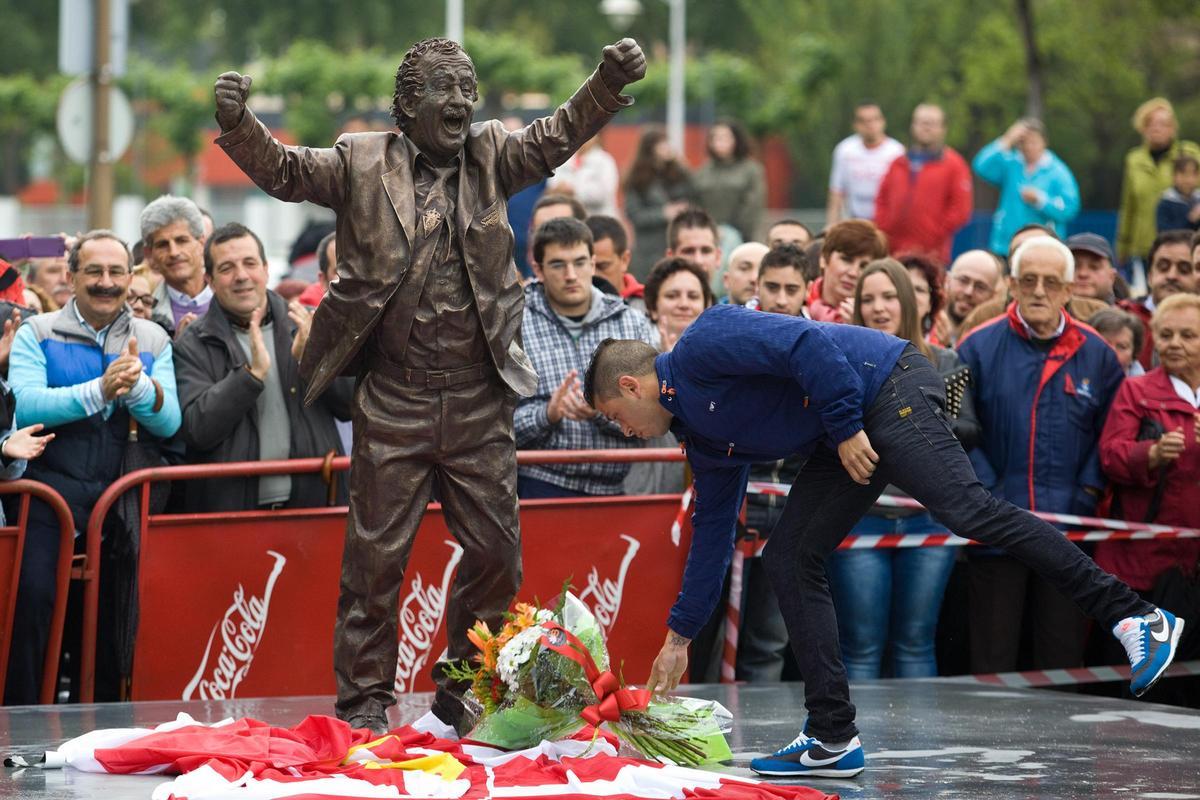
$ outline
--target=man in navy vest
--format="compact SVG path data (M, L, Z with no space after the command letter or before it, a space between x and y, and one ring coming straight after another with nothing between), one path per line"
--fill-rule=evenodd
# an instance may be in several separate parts
M710 308L691 325L671 352L662 354L638 341L608 340L600 346L588 370L585 399L631 435L650 438L672 430L682 442L694 475L696 498L692 542L680 594L668 617L665 642L651 670L648 687L657 691L675 689L687 665L687 645L715 607L732 551L735 522L744 496L750 464L795 455L808 456L762 557L784 616L805 687L808 719L795 739L770 756L752 760L750 767L761 774L850 777L866 766L839 648L835 614L825 577L825 560L891 482L925 504L943 524L960 534L1003 548L1026 562L1114 632L1130 653L1133 693L1141 694L1161 675L1174 656L1183 621L1149 603L1101 569L1050 525L986 492L947 422L943 381L929 360L911 344L871 329L757 312L729 305Z

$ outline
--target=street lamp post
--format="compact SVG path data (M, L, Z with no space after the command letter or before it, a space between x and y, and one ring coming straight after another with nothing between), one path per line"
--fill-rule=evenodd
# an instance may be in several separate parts
M684 152L685 107L686 23L686 0L663 0L669 6L669 65L667 111L667 134L668 140L675 152L682 156ZM642 10L640 0L601 0L601 10L618 29L624 29Z
M464 27L464 0L446 0L446 38L461 44L463 43Z

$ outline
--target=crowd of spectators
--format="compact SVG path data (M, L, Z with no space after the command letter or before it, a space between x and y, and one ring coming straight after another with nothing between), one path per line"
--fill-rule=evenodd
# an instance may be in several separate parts
M1171 104L1155 98L1133 116L1144 143L1127 156L1116 248L1097 233L1063 234L1080 207L1079 187L1039 120L1022 119L968 161L945 144L946 114L932 103L914 109L908 146L889 137L878 104L857 106L851 135L834 150L825 229L816 233L797 219L764 225L764 173L740 124L725 120L710 128L705 166L691 173L657 128L646 131L623 182L623 218L615 161L594 141L522 202L520 262L526 267L523 343L539 377L535 392L515 404L515 443L522 449L605 449L675 445L670 434L647 443L628 438L583 399L580 376L605 338L639 339L667 353L704 310L718 301L822 322L871 327L910 341L933 362L947 383L945 415L986 487L1000 498L1030 510L1200 527L1195 491L1200 462L1200 147L1178 138ZM126 449L135 440L161 464L216 463L347 454L355 378L340 377L310 406L298 370L318 303L338 274L337 237L330 232L313 248L317 279L268 288L268 259L258 234L235 221L220 225L188 198L165 195L145 206L135 248L105 229L63 239L63 254L17 264L16 302L1 304L0 479L34 478L62 493L81 532L99 495L127 468ZM954 570L963 570L970 631L959 645L972 672L1082 665L1089 632L1078 609L1019 563L990 549L927 547L844 551L828 563L846 667L852 678L937 675L939 612ZM36 702L54 598L58 535L48 506L31 504L4 702ZM212 512L341 504L346 486L335 474L189 481L167 501L171 510ZM680 492L687 482L680 463L522 465L516 487L524 499ZM786 676L787 636L773 591L757 559L747 560L736 674L753 682ZM1095 545L1095 560L1155 602L1166 578L1195 580L1200 542L1183 539ZM951 240L973 211L972 171L1001 192L988 247L951 257ZM949 532L926 512L881 503L853 531L869 535ZM750 493L743 521L748 534L766 540L782 509L783 497ZM719 619L697 640L692 679L714 679ZM751 480L789 484L803 465L795 458L755 466ZM101 653L96 697L114 700L119 682Z

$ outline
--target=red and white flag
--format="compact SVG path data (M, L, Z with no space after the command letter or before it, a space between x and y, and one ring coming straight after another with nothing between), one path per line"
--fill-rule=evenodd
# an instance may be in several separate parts
M252 719L228 720L206 726L181 713L176 721L150 729L137 728L97 730L71 740L44 756L43 769L60 767L109 774L159 774L176 776L153 789L152 800L275 800L279 798L441 798L468 800L554 798L558 800L655 798L732 798L736 800L836 800L834 796L807 787L775 785L738 777L620 756L610 739L585 737L555 742L543 741L538 747L514 753L438 736L406 725L380 738L328 716L311 716L292 728L278 728Z

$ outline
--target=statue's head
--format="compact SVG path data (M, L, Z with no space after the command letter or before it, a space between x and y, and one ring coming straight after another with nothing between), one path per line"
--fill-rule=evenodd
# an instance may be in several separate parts
M458 43L444 38L430 38L416 43L407 52L397 70L392 115L401 131L408 135L422 152L436 160L448 160L460 151L466 140L478 95L475 68L470 58Z

